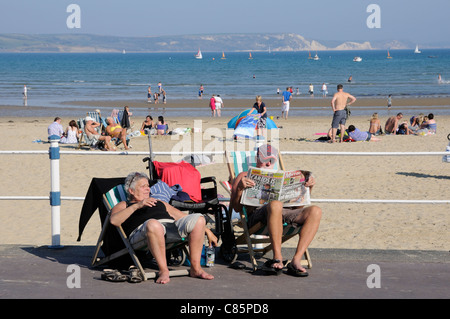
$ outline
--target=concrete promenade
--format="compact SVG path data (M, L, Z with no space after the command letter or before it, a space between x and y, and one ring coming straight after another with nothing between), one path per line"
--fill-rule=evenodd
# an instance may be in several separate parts
M238 261L245 265L245 269L233 269L216 257L216 265L207 271L215 276L215 280L207 281L185 277L174 277L168 285L159 285L151 281L134 284L126 282L114 283L100 280L101 269L89 269L90 261L94 246L67 246L61 249L50 249L46 246L37 247L14 245L0 245L0 298L5 299L25 298L64 299L175 299L175 311L189 301L209 301L220 304L220 300L252 301L277 299L332 298L392 299L401 298L411 299L422 298L448 299L450 295L450 253L446 251L354 250L330 249L310 249L313 265L307 278L297 278L284 274L277 276L266 276L258 271L254 273L250 273L250 263L242 256ZM68 288L74 285L74 269L78 269L80 287ZM287 258L292 257L293 249L288 247L282 254ZM379 284L379 288L369 288L368 283Z

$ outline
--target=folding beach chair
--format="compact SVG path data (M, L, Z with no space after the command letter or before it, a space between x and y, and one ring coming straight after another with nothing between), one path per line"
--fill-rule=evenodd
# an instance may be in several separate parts
M78 142L77 149L79 149L83 147L96 147L98 143L98 140L91 138L89 138L85 132L85 118L79 118L77 121L78 126L81 131L81 135ZM101 134L101 130L100 126L95 129L97 130L99 134Z
M87 112L86 115L89 116L94 119L94 121L99 123L100 125L99 131L101 132L105 132L107 125L106 121L105 119L101 117L100 113L96 111L91 111L93 112Z
M239 225L243 230L242 234L236 238L235 256L227 259L234 261L236 260L238 253L249 253L253 269L253 271L256 271L258 267L255 256L255 253L261 253L263 255L272 250L272 246L270 242L268 227L260 222L253 226L249 229L247 225L247 216L245 208L239 213L240 215ZM230 182L221 184L225 187L231 186L235 178L239 173L248 171L248 167L256 167L256 151L243 151L239 152L225 152L225 154L230 175ZM282 243L283 243L301 232L301 227L297 227L293 225L283 224L283 230ZM301 264L311 269L312 263L308 250L306 250ZM284 165L280 153L279 155L278 161L280 169L284 170ZM259 244L269 244L262 248L254 248Z
M99 252L103 243L105 233L110 224L111 209L120 202L126 200L126 195L123 184L120 184L103 195L103 201L108 210L108 213L103 224L101 233L99 237L94 255L91 262L92 267L96 267L105 264L124 255L129 254L135 266L139 269L141 276L144 281L156 277L157 271L145 272L144 268L135 251L147 251L147 241L142 241L132 245L129 241L122 227L117 225L116 227L125 248L102 258L98 258ZM181 249L182 255L178 255L181 259L176 263L180 265L184 263L185 258L189 255L186 246L187 242L184 238L180 241L170 243L166 243L166 250L169 252ZM170 277L188 275L189 273L187 269L181 270L170 270Z

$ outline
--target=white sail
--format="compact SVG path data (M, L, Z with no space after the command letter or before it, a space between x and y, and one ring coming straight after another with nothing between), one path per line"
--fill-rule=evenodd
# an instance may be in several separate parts
M195 56L196 59L202 59L202 54L200 48Z
M422 52L420 51L418 45L417 44L414 52L414 53L418 54Z

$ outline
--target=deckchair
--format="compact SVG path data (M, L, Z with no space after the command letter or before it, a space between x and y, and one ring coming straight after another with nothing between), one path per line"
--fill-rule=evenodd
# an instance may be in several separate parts
M85 132L85 118L79 118L77 121L78 126L81 131L81 135L79 139L77 148L79 149L84 146L92 147L96 147L98 143L98 140L91 138L89 138ZM101 135L100 126L96 128L99 133Z
M91 111L93 112L87 112L86 115L94 119L94 121L99 123L100 125L100 132L104 132L106 130L107 124L104 118L101 117L100 113L96 111Z
M247 216L245 208L240 213L240 218L239 225L243 230L242 234L236 238L236 254L232 260L233 262L237 257L237 253L249 253L253 269L253 271L256 271L258 267L255 256L255 253L261 252L263 255L272 250L272 246L270 242L268 227L260 222L253 226L249 229L247 225ZM248 171L248 167L256 167L256 151L242 151L240 152L225 152L225 154L230 175L229 183L223 183L223 187L230 187L235 178L239 173ZM301 232L301 227L297 227L293 225L283 224L283 230L282 243L283 243ZM312 264L308 250L306 250L302 264L311 268ZM284 170L284 166L281 154L279 154L278 162L280 169ZM262 248L255 248L257 244L269 244Z
M150 272L146 272L136 253L139 250L147 250L147 244L145 240L132 245L129 241L122 227L120 226L115 226L125 246L126 247L108 256L102 258L98 258L99 253L101 248L106 231L110 224L111 209L120 202L126 200L126 195L123 183L113 188L105 194L103 196L104 203L108 210L108 213L103 224L102 230L98 239L95 252L91 262L92 267L96 267L105 264L119 257L129 254L135 266L139 269L141 276L144 281L152 278L156 278L157 272L154 271ZM181 248L184 255L183 260L178 263L182 264L184 262L184 258L189 255L186 247L187 241L183 238L181 241L173 243L166 243L166 250L169 251ZM170 270L169 272L171 277L188 275L189 273L187 269L181 270Z

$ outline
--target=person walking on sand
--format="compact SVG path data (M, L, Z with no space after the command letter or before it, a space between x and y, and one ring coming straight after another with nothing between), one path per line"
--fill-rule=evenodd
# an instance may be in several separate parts
M327 88L327 86L324 82L322 85L322 94L325 99L328 93Z
M339 84L337 87L337 91L334 95L331 101L331 106L334 113L333 114L331 138L330 143L334 143L335 141L337 130L339 126L341 132L340 137L340 141L342 144L344 135L345 125L347 117L347 113L345 107L352 104L356 101L356 98L350 94L343 91L343 85Z
M215 100L215 96L214 93L210 99L210 103L209 103L211 110L212 113L211 116L214 117L216 116L216 111Z
M392 105L392 94L389 94L388 97L387 102L388 110L390 110Z
M27 87L28 86L24 85L23 92L23 98L26 99L27 99Z
M222 108L224 104L222 99L219 94L215 98L215 107L217 112L217 116L220 117L221 117L221 108Z
M292 97L292 94L290 93L290 89L288 86L285 91L282 94L282 104L281 115L282 119L284 117L287 121L290 105L290 101Z
M151 103L152 95L151 88L150 84L148 87L147 98L147 102L150 103Z

